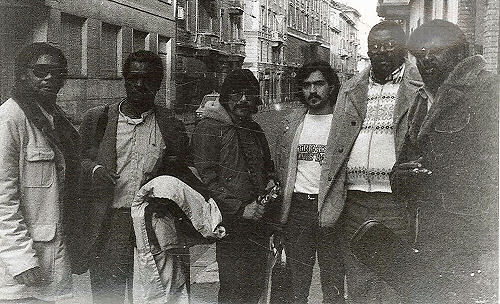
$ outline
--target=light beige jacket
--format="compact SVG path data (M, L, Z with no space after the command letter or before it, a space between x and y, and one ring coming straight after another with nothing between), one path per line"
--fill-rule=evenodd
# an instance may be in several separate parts
M71 276L69 260L63 239L61 211L62 207L59 196L64 175L65 167L61 151L53 149L43 132L30 123L18 104L10 98L0 106L0 299L17 299L31 297L51 301L69 295L71 291ZM48 284L40 287L29 287L18 283L13 277L35 266L39 266Z

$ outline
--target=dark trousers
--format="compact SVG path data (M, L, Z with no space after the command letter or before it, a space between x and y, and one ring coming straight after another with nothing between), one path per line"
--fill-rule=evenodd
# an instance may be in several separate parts
M347 298L349 303L358 304L390 304L401 303L401 300L396 291L363 264L355 258L349 247L349 241L359 227L366 221L372 219L378 220L402 237L406 237L406 220L404 207L398 206L393 200L391 193L375 192L371 193L359 191L347 191L347 197L342 216L343 230L344 239L342 244L344 263L346 270L347 284Z
M229 231L226 238L216 244L216 257L219 269L219 278L220 286L218 296L218 303L223 304L257 303L262 295L265 284L265 276L267 257L268 238L261 233L253 232L252 227L259 223L247 221L249 225L245 228L240 227L233 231Z
M94 303L105 304L123 304L126 292L130 303L132 303L132 290L134 255L133 230L133 224L129 209L122 208L113 210L98 240L98 252L90 268L91 288Z
M292 303L307 303L312 277L313 267L315 263L316 253L317 253L320 272L320 278L323 295L323 303L344 303L344 268L340 250L340 231L338 225L331 228L320 228L318 224L318 204L317 197L310 198L306 195L293 193L290 211L287 224L285 228L285 249L287 256L287 263L290 268L292 284Z

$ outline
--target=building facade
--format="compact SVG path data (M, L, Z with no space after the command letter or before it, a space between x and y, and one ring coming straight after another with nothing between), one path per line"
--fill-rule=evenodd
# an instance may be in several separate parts
M32 42L48 42L62 49L68 60L69 76L64 87L61 91L58 102L76 124L80 123L84 112L93 106L115 102L126 96L123 84L122 69L124 61L129 54L136 50L145 49L156 52L162 57L166 69L162 87L157 97L159 102L164 102L168 107L175 96L172 85L171 74L175 35L174 0L83 0L79 1L65 0L28 0L24 1L0 0L0 11L2 23L0 25L0 95L2 102L7 99L14 80L13 71L15 55L20 48Z
M332 1L330 11L330 26L331 30L330 39L330 60L331 64L336 70L341 81L344 82L353 76L358 72L357 65L359 58L359 47L360 43L358 33L358 27L360 15L358 11L351 7L335 1Z
M259 80L262 98L264 105L281 102L284 91L283 75L285 68L284 53L286 41L286 16L287 2L283 0L259 0L255 1L245 1L244 28L244 35L246 43L246 56L243 64L243 68L247 68L251 70Z
M233 69L241 68L245 54L245 41L243 37L243 22L245 1L241 0L177 0L176 21L177 30L174 83L176 90L176 98L174 107L177 112L192 113L199 105L204 95L218 90L226 74Z
M407 33L411 33L414 29L427 21L434 19L442 19L447 20L456 24L463 30L470 44L470 51L474 54L482 54L485 58L487 62L487 68L492 71L499 73L499 58L498 54L499 44L499 0L379 0L377 10L379 16L392 20L397 20L405 29Z
M308 61L317 60L323 60L330 63L330 11L331 1L327 0L292 0L287 3L288 6L286 18L286 40L284 52L285 67L283 74L283 88L282 101L293 101L298 99L298 89L295 83L296 70L303 64Z

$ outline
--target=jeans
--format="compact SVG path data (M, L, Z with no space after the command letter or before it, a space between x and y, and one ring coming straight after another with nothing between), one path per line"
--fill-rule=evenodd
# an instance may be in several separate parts
M232 231L228 231L227 237L216 243L216 258L219 269L219 278L220 286L218 296L218 303L223 304L232 304L257 303L264 292L267 257L268 238L261 233L259 233L252 227L259 223L248 220L240 220L244 223Z
M371 193L359 191L348 191L343 213L341 217L343 228L342 250L346 272L347 298L349 303L358 304L392 304L401 303L402 300L394 289L363 264L357 260L351 251L349 245L349 241L354 234L358 227L368 220L375 219L380 221L396 233L403 237L406 237L406 220L404 207L397 206L393 200L391 193L385 193L377 192Z
M287 224L285 228L285 249L287 256L287 262L291 272L293 303L307 303L312 277L313 268L317 253L320 272L320 278L323 295L323 303L344 303L344 266L342 260L340 249L340 231L338 223L333 227L319 227L318 222L318 204L317 197L313 199L307 197L307 195L294 193L292 197L291 207Z

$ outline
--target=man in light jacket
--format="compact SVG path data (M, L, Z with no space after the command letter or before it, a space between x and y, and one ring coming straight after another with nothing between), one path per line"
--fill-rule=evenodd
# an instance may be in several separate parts
M340 81L328 62L321 61L305 63L298 71L296 80L298 85L302 90L302 98L305 108L296 109L283 120L280 126L275 158L280 179L284 187L284 203L281 211L281 221L284 225L285 249L291 274L291 303L307 303L313 270L317 252L323 296L323 303L344 303L344 272L339 249L340 228L333 218L321 218L325 215L332 216L327 213L321 213L322 208L318 203L318 195L327 184L321 179L324 169L324 158L330 148L327 144L332 123L333 111L340 87ZM325 224L325 220L332 221Z
M72 289L71 272L66 235L67 231L65 224L71 221L66 216L72 213L71 208L76 202L74 195L78 182L80 161L78 153L79 139L78 134L56 103L57 94L62 87L67 73L67 62L62 51L46 43L34 43L24 48L15 59L15 83L11 98L4 102L0 107L0 300L10 300L28 303L51 302L71 295Z

